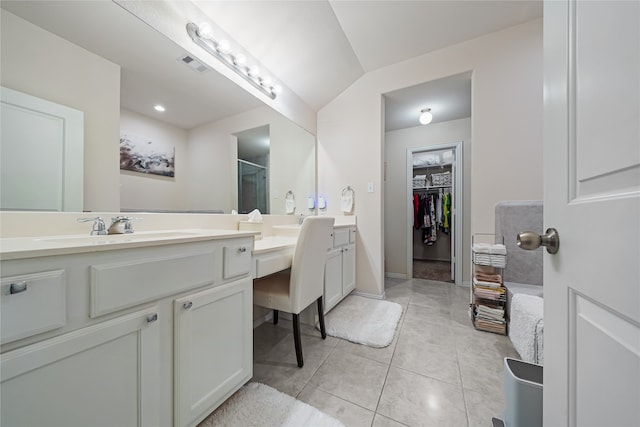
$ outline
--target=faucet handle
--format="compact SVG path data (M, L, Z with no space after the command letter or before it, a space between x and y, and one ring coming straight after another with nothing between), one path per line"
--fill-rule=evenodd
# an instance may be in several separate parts
M77 221L80 222L88 222L93 221L93 227L90 233L90 235L106 235L107 233L106 226L103 219L100 217L97 217L93 218L78 218Z
M130 234L134 232L131 222L133 220L138 220L142 218L135 218L124 216L117 216L112 218L112 223L108 230L108 234Z

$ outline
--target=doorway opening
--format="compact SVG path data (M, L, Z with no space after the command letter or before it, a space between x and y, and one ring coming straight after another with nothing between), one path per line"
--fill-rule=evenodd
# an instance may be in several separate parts
M462 142L410 149L407 153L407 197L413 209L408 210L407 227L407 269L410 277L447 282L460 283L462 272L461 253L462 239L460 215L458 214L462 192Z

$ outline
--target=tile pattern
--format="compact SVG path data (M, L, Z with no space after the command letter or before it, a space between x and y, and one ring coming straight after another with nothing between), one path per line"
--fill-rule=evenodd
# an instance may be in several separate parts
M450 426L492 426L491 417L500 415L504 408L502 363L505 356L519 357L507 337L474 330L467 313L469 290L448 283L417 279L386 279L386 299L402 304L404 309L397 333L391 345L380 350L329 337L323 341L318 330L304 326L302 330L305 364L302 369L297 368L290 323L283 318L277 326L266 322L254 330L254 381L262 382L291 395L342 421L347 427Z

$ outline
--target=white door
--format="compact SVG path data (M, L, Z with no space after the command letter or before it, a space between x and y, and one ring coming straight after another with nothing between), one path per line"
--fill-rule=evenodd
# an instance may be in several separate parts
M544 121L544 226L557 228L560 238L560 248L556 255L544 254L545 335L544 404L544 426L640 426L640 2L554 1L544 4Z
M76 211L83 211L83 145L84 114L80 111L3 87L0 91L0 208L7 210Z

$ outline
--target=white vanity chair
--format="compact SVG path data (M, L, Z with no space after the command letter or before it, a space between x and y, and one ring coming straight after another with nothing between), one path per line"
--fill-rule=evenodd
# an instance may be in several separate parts
M327 248L333 232L334 218L326 217L306 217L301 227L293 258L291 269L254 280L253 289L253 302L257 305L272 309L274 324L278 322L278 311L284 311L292 314L295 348L298 367L303 367L303 359L301 343L299 319L298 315L316 300L322 338L326 339L323 302L325 265L327 256Z

